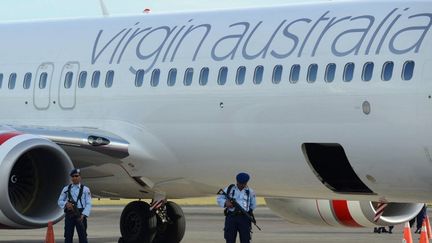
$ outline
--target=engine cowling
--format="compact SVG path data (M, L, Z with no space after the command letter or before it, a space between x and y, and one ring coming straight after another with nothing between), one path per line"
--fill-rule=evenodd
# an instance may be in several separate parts
M49 221L56 222L62 219L63 212L57 205L58 196L63 186L69 182L68 173L74 167L67 154L56 144L46 139L37 136L12 132L8 132L0 134L0 228L34 228L45 227Z
M383 226L393 225L403 223L408 221L415 217L420 211L424 204L420 203L389 203L385 208L383 213L375 223L374 219L378 206L378 202L362 201L331 200L297 199L275 198L265 198L267 206L273 211L289 221L293 223L314 225L352 227L373 227L378 225Z

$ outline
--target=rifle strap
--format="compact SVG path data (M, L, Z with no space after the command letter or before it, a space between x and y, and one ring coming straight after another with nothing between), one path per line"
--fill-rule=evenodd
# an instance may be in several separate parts
M83 207L82 201L81 200L83 192L84 186L83 184L80 185L80 189L78 194L77 201L74 201L72 196L71 191L72 184L71 183L68 187L67 194L69 202L70 201L75 202L73 203L78 203L78 201L80 202L82 207Z
M233 190L231 189L233 189L234 185L235 186L234 184L230 184L227 189L227 194L229 195L230 193L231 192L231 199L232 198L234 198L235 190ZM250 193L249 188L246 188L247 202L247 207L249 210L250 202ZM231 191L232 190L233 191L232 192Z
M247 207L249 211L250 209L250 192L248 188L246 189L247 199Z
M227 194L229 195L232 189L235 185L234 184L230 184L227 189ZM234 191L233 189L232 193L231 198L234 198L235 189Z
M81 200L83 192L84 186L85 185L81 184L80 187L79 193L77 198L77 202L78 200L80 202L82 207L84 207L84 206Z

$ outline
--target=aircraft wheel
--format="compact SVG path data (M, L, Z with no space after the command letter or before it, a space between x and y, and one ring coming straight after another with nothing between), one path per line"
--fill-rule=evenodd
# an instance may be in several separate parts
M130 243L151 243L155 237L156 233L157 220L154 214L150 212L150 207L148 203L140 201L133 201L126 206L122 212L120 220L120 229L122 237L119 240L119 242Z
M166 227L163 227L165 231L158 231L158 232L154 241L156 243L179 243L183 239L185 232L186 225L186 221L182 210L180 206L173 202L166 202L166 208L168 216L171 222L167 223Z

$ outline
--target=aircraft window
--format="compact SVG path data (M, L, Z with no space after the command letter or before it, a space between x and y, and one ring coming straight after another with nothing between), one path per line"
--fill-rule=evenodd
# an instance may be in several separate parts
M192 84L193 78L193 68L187 68L184 75L184 80L183 82L185 86L190 86ZM201 84L201 79L200 82Z
M205 67L206 68L202 68L200 74L199 81L200 85L206 85L208 82L209 72L209 68Z
M86 71L82 71L79 76L78 85L79 88L84 88L86 83L87 76L87 72Z
M151 86L154 87L158 86L160 77L160 70L158 69L154 69L156 70L153 70L151 78Z
M308 69L307 80L310 84L311 83L315 82L317 77L318 65L316 64L311 64Z
M264 67L262 66L257 66L255 69L254 76L253 80L254 84L261 84L261 83L263 79L263 75Z
M325 75L325 81L329 83L334 81L336 69L336 64L332 63L331 63L327 65Z
M96 88L99 86L100 75L100 71L94 71L92 76L91 87Z
M141 87L143 83L144 79L144 70L142 69L140 69L136 71L135 76L135 86L137 87Z
M347 63L344 68L343 80L346 82L348 82L352 81L354 73L355 66L354 63Z
M31 85L32 73L28 72L29 73L26 73L24 77L23 88L25 89L29 89Z
M382 73L382 77L381 77L383 81L389 81L392 77L393 72L394 64L393 62L386 62L385 64L384 62Z
M65 76L64 86L67 90L68 89L72 86L73 76L73 72L67 72Z
M413 76L414 72L415 62L413 61L406 61L403 66L402 75L402 79L405 80L411 80Z
M9 89L13 89L15 88L16 80L17 76L16 73L11 73L9 79L8 87Z
M290 72L290 82L293 83L297 83L299 79L300 71L300 65L296 64L292 66Z
M221 85L225 85L227 80L227 74L228 70L227 67L221 67L219 71L218 80L218 84Z
M39 84L39 88L42 89L46 88L47 83L48 75L46 72L44 72L40 74Z
M363 67L362 78L363 81L369 81L371 80L373 75L374 63L372 62L369 62L365 63Z
M247 67L241 66L237 69L236 78L236 84L238 85L242 85L244 83L245 79L246 72L246 68Z
M0 89L2 87L3 79L3 73L0 73Z
M167 82L168 86L174 86L176 82L177 70L178 69L173 68L169 71L168 75L168 79Z
M105 85L106 88L108 88L112 87L114 79L114 72L113 70L109 70L106 74Z
M283 67L282 65L276 65L273 70L272 81L275 84L279 84L281 82Z

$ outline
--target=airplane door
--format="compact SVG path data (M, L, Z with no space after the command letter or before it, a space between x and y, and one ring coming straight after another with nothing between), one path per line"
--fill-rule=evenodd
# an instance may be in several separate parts
M54 67L54 63L42 63L39 67L35 79L33 91L33 103L36 109L43 110L48 109L50 105L51 88L51 84Z
M74 109L76 102L76 93L77 81L79 69L79 62L68 62L63 68L59 88L59 104L62 109Z

